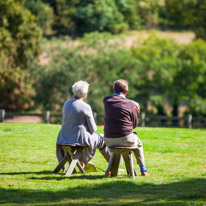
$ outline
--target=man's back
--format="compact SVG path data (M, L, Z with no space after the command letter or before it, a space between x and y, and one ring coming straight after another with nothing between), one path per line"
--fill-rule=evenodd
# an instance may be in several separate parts
M133 129L137 126L137 115L134 102L131 100L125 98L120 95L115 95L113 96L109 96L104 98L103 102L104 102L105 113L104 118L104 136L110 138L116 138L124 136L131 134Z

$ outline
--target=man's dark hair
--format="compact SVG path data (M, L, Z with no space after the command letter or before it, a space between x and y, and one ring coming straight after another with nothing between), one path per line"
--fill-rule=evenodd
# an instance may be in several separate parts
M128 82L127 81L123 79L118 79L120 80L115 81L113 85L113 89L115 93L124 93L128 91Z

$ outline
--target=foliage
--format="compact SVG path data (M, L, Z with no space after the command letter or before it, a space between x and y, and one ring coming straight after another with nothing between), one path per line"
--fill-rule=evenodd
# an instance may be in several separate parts
M206 84L205 86L206 78L206 42L201 40L197 40L188 45L184 46L180 51L179 55L178 56L179 60L178 65L178 71L175 76L174 81L174 85L176 85L175 92L174 94L173 92L173 100L175 95L182 95L182 100L185 100L188 104L190 111L188 112L195 114L205 114L206 112L206 104L205 106L206 98Z
M140 0L137 5L138 11L140 15L142 21L142 25L143 25L148 29L150 29L158 27L159 23L159 10L161 7L161 2L163 1L155 0Z
M62 50L62 53L55 57L52 61L50 66L46 68L41 67L38 69L39 73L39 78L35 85L38 94L35 99L38 104L42 105L44 109L49 110L57 111L61 111L63 104L65 100L72 97L71 88L74 82L82 78L82 68L85 63L84 60L81 56L74 54L65 50ZM60 59L59 55L63 55ZM65 53L65 55L62 54Z
M27 71L23 71L19 67L15 68L0 68L0 93L1 95L0 108L8 109L13 110L18 110L29 109L29 108L34 106L34 102L32 99L34 95L35 97L35 92L33 88L31 83L32 81L30 75Z
M47 36L53 34L52 29L52 25L54 22L54 16L52 8L47 4L42 2L41 0L26 0L24 4L26 8L30 10L35 16L35 21L36 19L37 24L42 30L43 34Z
M80 1L80 3L76 5L77 12L76 19L78 30L81 33L89 32L94 31L109 31L113 33L118 33L125 30L127 28L127 24L124 21L124 17L119 11L117 6L116 5L114 0L103 0L105 1L99 0L86 0L84 1Z
M64 176L62 170L59 175L52 173L57 164L55 149L57 136L60 129L60 125L43 124L10 124L0 123L0 140L1 144L0 151L0 161L1 165L0 170L0 203L7 205L91 205L151 205L204 205L206 201L205 189L206 185L205 161L206 157L205 150L205 143L206 129L200 129L191 130L187 129L139 128L135 130L142 141L144 146L144 152L147 170L151 176L141 178L138 166L134 160L134 165L137 175L134 180L126 175L126 170L122 172L118 177L112 177L104 178L104 172L107 168L108 164L97 150L92 162L99 169L95 172L84 175L80 173L73 174L70 178ZM103 134L103 128L98 127L98 132ZM125 169L125 165L121 165L121 169Z
M186 15L185 21L190 25L192 29L195 33L197 37L197 38L201 38L205 40L206 40L206 2L201 0L197 0L192 2L191 1L190 6L188 10L188 14L187 12Z
M134 45L133 49L125 47L124 36L111 35L130 29L162 27L166 28L191 29L195 31L197 38L205 39L206 5L200 0L165 0L161 1L155 0L72 0L68 1L64 0L2 0L0 4L0 84L1 97L0 106L6 109L25 109L34 105L31 99L35 94L35 102L47 109L60 110L64 101L72 96L70 88L74 81L84 79L91 83L89 100L94 110L101 114L103 113L103 107L102 100L105 95L111 94L111 86L114 80L125 77L130 83L130 90L128 97L140 102L142 109L147 110L147 105L152 104L152 112L166 114L165 105L173 106L173 115L177 115L178 105L186 105L192 114L206 114L205 100L205 42L200 40L186 46L180 46L170 40L162 40L153 36L144 41L140 38L139 45ZM48 47L51 61L49 65L43 66L38 65L36 59L40 53L41 35L42 31L45 36L54 34L53 30L57 36L69 34L73 37L84 35L76 40L74 45L70 38L65 38L54 40L54 44Z
M138 12L137 8L137 4L135 0L87 0L83 1L75 0L70 1L60 0L52 0L50 1L46 0L42 1L49 4L53 9L55 13L56 20L54 25L54 29L58 35L62 35L68 34L72 36L82 35L87 32L100 31L108 31L112 33L119 33L129 28L134 29L140 28L141 21Z
M125 20L128 24L130 29L137 29L141 28L141 20L138 9L137 8L137 2L134 0L116 0L116 4L119 10L122 14L123 15Z
M166 26L173 28L183 29L188 28L193 30L198 38L201 38L206 39L206 4L204 1L200 0L184 0L180 1L176 0L165 0L165 4L161 7L160 8L160 13L159 11L161 25Z
M164 114L163 108L166 103L173 107L173 116L178 116L178 106L182 104L188 106L190 112L194 114L205 114L206 108L204 104L206 100L206 89L204 84L206 73L206 64L205 66L206 58L206 43L203 41L195 41L188 45L180 47L171 40L167 40L159 39L155 37L151 37L144 42L142 46L136 47L133 51L138 63L139 76L140 82L135 84L140 92L138 99L145 100L144 105L146 105L146 101L151 101L157 108L159 114Z
M80 1L78 0L69 0L71 1L63 0L41 0L46 3L47 3L53 8L54 14L54 20L53 29L58 36L63 35L68 35L74 36L76 33L76 24L74 20L74 19L76 15L76 10L75 5Z
M188 45L180 46L170 39L160 39L154 34L144 41L139 41L138 46L131 48L127 48L124 46L124 37L112 35L108 33L102 33L94 32L86 35L76 41L77 46L71 46L73 42L70 40L58 41L51 46L49 50L51 55L50 65L43 68L39 67L39 79L36 83L38 94L36 101L46 109L53 110L61 110L65 100L72 97L71 87L74 82L81 79L88 81L90 85L88 100L95 112L102 116L104 110L102 100L106 96L112 94L111 86L116 79L124 78L129 81L129 88L128 97L139 102L143 111L161 114L168 114L166 106L172 107L174 116L178 115L178 107L181 105L186 105L193 114L206 114L204 103L205 101L205 74L206 70L205 65L205 57L206 42L198 40ZM148 108L149 103L153 108Z
M57 1L49 1L50 5L53 6L56 16L57 23L54 25L54 29L57 30L58 34L68 34L72 35L82 34L86 32L97 31L104 31L106 30L115 33L125 30L128 25L124 22L124 18L119 11L114 1L107 0L105 1L100 0L94 1L80 1L76 0L70 1L61 0Z
M14 47L15 51L15 52L12 51L9 55L9 56L13 56L14 63L19 66L23 69L28 68L28 64L40 53L40 31L39 29L36 25L34 21L34 16L24 8L22 4L18 3L17 3L13 0L9 0L11 1L1 1L0 6L0 26L3 30L4 32L4 38L8 38L6 37L5 36L6 31L9 39L10 38L12 38L12 44L15 44L10 48ZM6 49L11 46L10 45L5 48Z
M137 47L132 49L133 50L133 54L137 62L137 66L133 70L134 75L131 77L132 85L135 89L139 91L133 98L138 99L146 106L149 100L157 107L159 114L165 114L165 111L163 111L163 106L168 103L167 100L167 96L171 88L171 84L173 80L173 77L176 71L176 64L178 51L179 47L173 40L169 39L160 39L157 37L152 35L152 36L145 40L142 44ZM132 78L136 74L136 78Z
M33 104L32 102L28 104L34 91L31 87L31 82L28 76L28 68L39 54L40 52L41 31L37 26L34 21L34 16L28 11L23 6L23 2L19 1L10 0L8 1L0 1L0 75L0 80L1 100L0 105L6 109L27 109L29 104Z
M112 35L105 33L91 33L82 38L79 44L76 48L62 48L61 44L53 47L50 51L54 51L50 65L47 69L41 70L39 83L37 81L39 95L38 98L39 103L43 103L43 106L49 109L56 109L61 110L63 104L66 99L72 96L71 87L76 80L83 79L90 83L90 89L88 97L89 101L93 108L93 110L101 114L103 113L103 105L102 101L104 96L111 94L111 88L113 81L120 77L124 77L127 73L126 68L132 68L133 61L131 61L131 52L127 49L117 49L118 41L114 39L112 40ZM71 43L67 42L68 46ZM66 45L66 42L62 43Z
M73 37L80 36L88 32L100 31L101 32L107 31L113 33L119 33L129 29L139 29L144 28L151 29L160 27L166 29L179 29L177 30L188 29L193 30L196 34L197 38L206 38L205 24L206 20L206 4L201 0L160 0L162 1L156 0L86 0L82 1L78 0L72 0L68 1L64 0L33 0L31 1L27 0L25 5L36 15L36 20L43 30L48 29L53 21L53 29L58 36L63 35L69 35ZM54 12L54 22L52 17L51 6Z

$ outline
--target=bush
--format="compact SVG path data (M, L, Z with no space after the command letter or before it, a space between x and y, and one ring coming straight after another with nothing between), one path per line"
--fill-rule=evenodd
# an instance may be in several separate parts
M33 88L32 87L32 80L30 75L27 71L23 71L18 67L16 68L0 68L0 90L1 96L0 107L1 109L16 110L25 110L34 107L34 102L32 98L35 96L35 92Z
M31 86L31 80L28 69L33 63L35 59L40 53L41 31L35 23L34 20L34 16L22 6L22 1L9 0L11 1L0 1L0 91L1 95L0 106L6 109L27 109L35 103L31 101L31 97L34 96L34 91Z
M72 97L71 87L75 81L82 79L88 81L90 85L88 100L95 112L102 115L104 111L102 100L104 96L112 94L112 86L114 81L121 78L126 79L129 83L129 89L128 98L138 101L141 105L142 111L161 114L172 114L167 110L168 106L173 108L173 115L178 115L178 105L186 105L194 114L205 114L205 109L204 105L206 89L204 83L206 81L205 77L206 65L206 43L203 41L196 41L188 45L178 45L170 39L159 39L156 35L152 35L137 46L132 48L126 48L122 46L124 39L107 33L100 33L96 32L85 35L83 38L78 39L78 46L74 47L68 46L72 44L69 39L61 43L57 43L49 49L53 54L50 65L44 69L39 68L39 82L36 82L38 94L37 99L40 105L42 103L45 109L60 111L66 99Z
M133 50L133 54L135 58L137 63L135 68L134 68L137 78L134 78L132 82L134 88L138 89L139 93L136 94L133 98L138 100L139 98L145 107L149 101L157 108L159 114L165 114L166 112L163 108L166 103L167 105L167 96L170 90L173 81L173 77L176 72L176 66L177 58L179 47L173 40L167 39L160 39L154 35L153 35L146 39L143 43L137 47L132 49Z
M163 1L153 0L140 0L137 5L138 7L138 11L140 15L142 23L142 25L148 29L157 28L159 25L159 10L161 6L161 2Z
M206 104L205 106L206 98L206 84L205 86L206 78L206 42L201 40L197 40L188 45L184 46L180 51L179 56L178 54L179 61L178 66L179 64L179 70L175 78L175 82L174 83L178 84L178 93L182 92L183 99L187 104L189 108L189 112L195 114L206 114Z
M163 4L160 8L159 14L160 18L160 26L178 29L189 29L194 31L196 35L197 39L198 38L206 39L206 3L201 0L181 0L183 1L175 0L165 0L165 4Z
M82 79L88 81L90 84L90 88L88 97L89 101L93 108L93 110L98 112L98 114L103 114L103 105L102 101L104 96L111 94L111 87L114 80L127 74L124 70L132 68L131 53L128 49L117 49L117 42L113 41L109 42L111 35L106 33L92 33L85 36L80 42L79 47L62 49L61 44L55 46L51 49L55 54L51 62L50 66L43 70L41 70L39 83L37 81L38 93L38 100L45 108L53 110L61 110L65 100L72 97L71 87L75 81ZM66 42L62 43L66 45Z
M114 0L103 0L105 1L99 0L87 0L80 2L76 7L77 12L76 19L78 31L81 33L89 32L94 31L109 31L113 33L119 33L125 30L128 26L126 22L124 22L124 17L119 11L117 6L116 5Z
M98 31L103 32L107 31L115 34L122 32L128 29L136 29L140 28L141 22L138 12L137 6L137 2L134 0L127 0L123 1L117 0L88 0L80 1L72 0L68 1L62 0L53 0L51 1L47 0L43 0L43 2L49 3L53 9L55 14L55 22L53 27L57 34L58 35L71 35L72 37L81 36L87 32L91 32Z
M137 6L137 2L134 0L128 0L124 1L120 0L116 0L116 4L119 10L124 17L124 21L128 24L130 29L137 29L141 28L141 20L138 11Z
M37 24L42 30L44 35L48 36L53 34L52 27L53 22L54 24L54 17L53 10L48 4L44 3L40 0L26 0L24 5L25 5L26 9L27 8L35 15L35 19Z

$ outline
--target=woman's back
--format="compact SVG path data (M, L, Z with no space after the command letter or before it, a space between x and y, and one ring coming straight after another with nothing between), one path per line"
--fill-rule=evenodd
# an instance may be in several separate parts
M85 113L84 111L88 110L87 109L87 104L80 100L72 99L66 101L63 108L62 125L71 126L71 127L83 124L85 121L85 117L84 119Z
M65 102L63 109L62 123L62 127L58 136L57 140L57 144L71 144L88 145L88 139L91 135L96 129L96 125L94 121L92 111L90 106L81 100L71 99Z

